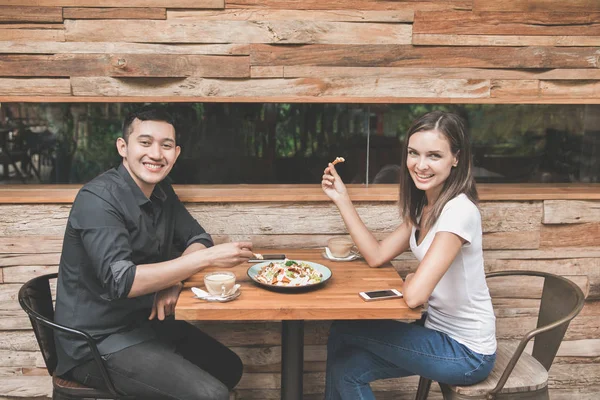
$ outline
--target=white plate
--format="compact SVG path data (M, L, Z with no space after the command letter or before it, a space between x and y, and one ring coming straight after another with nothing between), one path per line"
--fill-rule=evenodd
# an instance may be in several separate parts
M325 249L323 253L322 252L323 257L329 260L334 261L351 261L357 259L361 257L359 253L353 249L350 255L342 258L333 256L327 246Z

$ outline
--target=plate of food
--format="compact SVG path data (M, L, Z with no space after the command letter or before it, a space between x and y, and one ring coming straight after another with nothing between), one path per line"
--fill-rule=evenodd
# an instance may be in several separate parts
M255 264L248 269L247 274L256 284L267 289L282 292L296 292L310 290L324 285L332 276L331 270L325 266L317 263L299 260L284 260L280 261L269 261Z

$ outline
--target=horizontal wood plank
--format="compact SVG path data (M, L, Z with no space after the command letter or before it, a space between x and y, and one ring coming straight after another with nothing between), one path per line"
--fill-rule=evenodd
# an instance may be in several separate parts
M215 235L292 235L321 234L325 235L346 234L347 230L336 207L331 202L290 204L272 202L274 203L222 203L212 204L190 203L186 206L191 215L196 218L207 231ZM71 207L67 205L42 205L34 207L23 205L2 205L0 209L0 234L8 236L33 235L62 235ZM525 207L520 203L481 203L481 210L484 233L493 232L512 232L539 231L541 218L541 202L530 204ZM392 232L400 223L399 213L395 204L385 203L375 206L371 203L358 202L354 205L369 229L376 233ZM281 217L284 213L294 224L281 224ZM516 210L527 210L525 214Z
M45 6L76 7L96 7L100 6L107 7L129 7L133 8L148 7L190 8L224 8L224 0L129 0L125 2L120 0L30 0L0 0L0 5L29 6L27 5Z
M192 55L128 54L62 54L58 55L0 55L0 76L65 77L113 76L126 77L184 77L188 76L207 77L241 78L250 76L249 57L238 56Z
M284 66L257 66L255 67L251 67L250 72L250 76L253 78L284 78Z
M98 7L65 7L63 10L63 17L66 19L130 19L163 20L167 18L167 13L166 8L148 7L129 8L123 7L114 7L110 8Z
M540 95L544 97L569 98L579 98L600 97L600 81L540 81Z
M553 200L548 200L543 202L543 224L566 224L583 223L600 222L600 202L590 201L575 201Z
M11 6L0 6L0 22L34 22L38 23L43 22L63 22L62 7L25 7L21 6L17 7Z
M2 24L0 27L0 39L3 41L12 41L31 42L40 41L47 42L65 42L65 36L64 29L60 28L54 29L32 28L34 27L26 28L12 28L9 26Z
M16 94L20 94L39 95L43 96L48 95L66 95L71 93L69 79L56 79L34 78L30 79L24 78L0 78L0 93L5 95Z
M479 12L475 13L439 11L420 11L415 13L413 33L444 34L491 35L541 35L550 36L554 35L563 36L600 36L600 13L583 12L579 13L569 12L537 12L533 13L521 12Z
M586 223L582 224L552 225L543 225L540 234L540 247L571 246L575 247L580 246L598 246L600 243L600 223Z
M522 97L535 98L539 98L541 94L540 85L540 80L491 80L491 97L496 98L509 97L517 95Z
M412 22L414 18L414 11L409 9L391 10L360 10L344 8L333 10L300 10L296 9L292 10L268 9L236 9L228 8L224 10L207 11L189 10L171 10L167 11L167 19L172 20L186 20L190 21L213 20L269 21L275 21L279 20L286 21L302 20L323 21L358 22L381 22L394 23Z
M557 12L600 12L600 4L595 0L569 0L569 2L553 0L529 0L525 1L519 0L504 0L500 2L493 0L473 0L473 11L477 12L492 11L515 12L519 11L524 12L542 12L550 10Z
M302 184L298 185L241 185L174 185L175 190L182 201L191 203L196 202L204 203L271 202L275 201L300 203L328 201L319 185ZM545 200L600 200L600 184L478 184L479 197L483 201L522 201ZM72 203L81 185L74 184L66 185L1 185L0 190L0 204L41 203L57 204ZM380 184L367 186L356 184L347 185L350 196L353 201L398 202L398 187L393 184Z
M364 10L467 10L471 10L472 6L472 0L418 1L402 1L356 0L332 0L328 1L312 0L305 0L301 1L293 0L227 0L226 8L277 9L302 10L329 10L341 9Z
M446 67L492 68L496 69L503 68L515 69L528 68L596 68L600 66L597 49L584 47L499 47L489 46L473 47L412 46L398 45L318 45L295 47L281 45L277 46L266 44L253 44L251 50L251 65L282 65L286 66L299 65L354 67L432 67L439 68L441 64Z
M142 43L102 42L72 42L50 41L12 41L6 40L0 42L0 53L13 54L76 54L97 53L101 54L106 53L168 55L174 54L191 55L249 55L249 47L245 45L235 44L164 44Z
M596 300L600 299L600 258L575 258L553 259L515 259L501 260L485 257L485 261L486 272L493 272L510 270L547 272L553 274L566 276L571 275L580 275L587 276L589 280L589 284L588 299L592 299Z
M576 46L600 46L600 36L570 36L562 35L558 36L512 35L485 35L463 34L443 34L413 33L412 44L422 46Z
M66 41L78 41L180 43L266 43L311 44L315 43L332 44L409 44L411 40L412 25L398 24L359 23L320 21L243 21L211 20L190 22L186 20L180 21L159 21L153 20L131 21L127 24L110 20L65 20Z
M74 96L137 96L140 92L140 86L144 87L144 94L155 96L173 96L215 98L221 97L225 98L283 96L295 97L297 96L327 98L348 97L353 99L382 97L423 98L482 98L489 97L490 89L490 82L486 80L455 79L451 80L427 79L404 79L398 80L386 78L310 78L255 80L217 80L190 78L183 80L166 79L141 82L107 77L71 77L71 84Z
M537 79L550 80L559 80L600 79L600 69L563 69L541 70L523 70L468 68L447 68L427 67L423 68L403 67L339 67L290 65L276 68L283 68L285 78L312 77L316 76L323 77L341 77L360 76L364 77L371 76L400 78L477 79L529 80ZM264 68L275 68L272 66L264 66ZM3 47L0 41L0 50Z

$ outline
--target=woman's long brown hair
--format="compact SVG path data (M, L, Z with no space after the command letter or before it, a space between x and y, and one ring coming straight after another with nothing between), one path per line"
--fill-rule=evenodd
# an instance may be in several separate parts
M400 187L399 204L401 217L405 222L408 218L414 226L418 226L418 218L427 202L425 192L417 188L408 171L407 164L409 137L418 132L436 130L443 134L449 142L452 154L456 156L458 160L457 166L453 167L441 190L440 195L433 206L431 217L426 221L426 225L420 228L427 230L437 221L446 203L463 192L476 205L478 201L478 195L473 175L473 168L470 138L466 130L462 119L456 114L440 111L434 111L424 115L415 121L409 129L407 135L403 149L402 168L400 178Z

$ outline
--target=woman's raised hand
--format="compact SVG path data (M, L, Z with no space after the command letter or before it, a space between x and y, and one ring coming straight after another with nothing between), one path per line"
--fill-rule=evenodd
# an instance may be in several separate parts
M325 194L335 202L340 199L347 195L347 191L345 186L342 180L338 174L333 164L329 163L327 168L325 168L323 177L322 178L322 188Z

